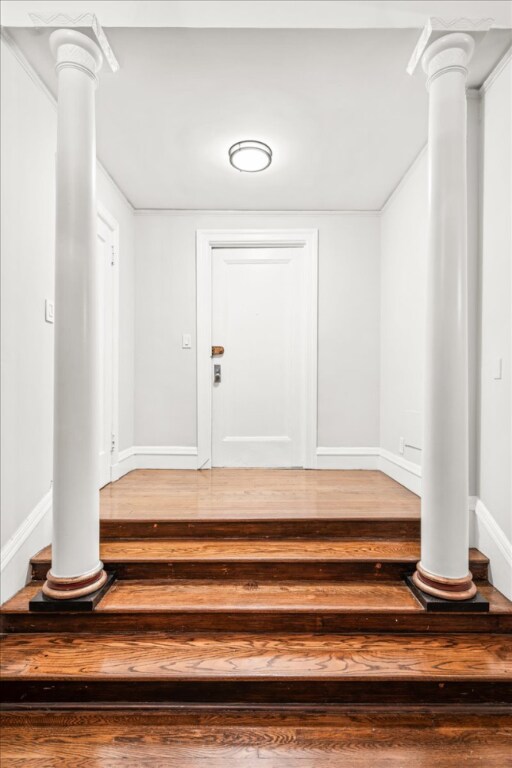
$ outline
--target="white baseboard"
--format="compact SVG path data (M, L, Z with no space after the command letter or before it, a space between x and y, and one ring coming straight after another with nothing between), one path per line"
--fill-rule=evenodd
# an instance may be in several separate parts
M512 600L512 544L494 518L489 510L481 500L477 499L474 511L470 513L472 519L470 527L472 534L471 543L489 558L489 581L508 598Z
M118 457L118 462L111 467L111 481L114 482L133 470L137 469L135 457L133 451L133 447L119 452Z
M134 446L120 452L118 461L112 468L112 481L117 480L129 472L136 469L198 469L198 451L196 446Z
M321 469L366 470L376 470L378 466L379 448L375 447L318 447L316 451L316 468Z
M52 534L52 492L50 489L42 498L2 548L0 556L1 562L1 587L0 604L8 599L26 584L29 578L30 558L36 553L51 542Z
M421 496L421 466L404 459L400 456L384 449L380 449L380 453L378 463L378 468L383 472L417 495Z

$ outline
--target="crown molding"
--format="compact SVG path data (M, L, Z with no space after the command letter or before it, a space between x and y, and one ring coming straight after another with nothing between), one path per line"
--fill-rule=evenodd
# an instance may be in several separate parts
M472 19L464 17L449 19L445 19L438 17L430 17L425 26L418 40L407 67L407 73L413 75L416 71L426 50L435 40L444 35L454 33L465 33L470 35L475 39L475 43L485 35L494 23L494 19L489 17L477 19Z
M486 93L504 70L512 58L512 46L511 46L497 64L488 76L482 85L478 90L479 94L482 96Z
M281 217L286 216L359 216L377 216L381 213L379 209L359 210L275 210L211 209L185 209L163 208L135 208L134 213L138 216L152 215L173 216L179 217L180 216L220 215L231 216L277 216Z
M65 13L59 12L48 14L29 12L29 16L33 24L37 28L73 28L91 30L102 52L104 57L113 73L119 71L119 64L106 35L96 15L92 13L83 13L75 17Z

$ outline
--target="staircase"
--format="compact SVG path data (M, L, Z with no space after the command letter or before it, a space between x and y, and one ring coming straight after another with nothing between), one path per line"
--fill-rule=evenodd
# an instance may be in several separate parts
M117 580L93 613L30 613L28 600L39 591L52 555L48 547L32 558L32 582L2 607L4 701L8 727L36 728L38 713L45 709L69 725L70 712L94 713L107 707L114 720L137 705L140 714L156 707L177 726L188 711L189 723L200 725L206 708L227 726L242 711L261 719L264 715L281 724L305 710L332 723L365 721L372 711L377 719L394 718L426 717L431 727L441 711L444 718L457 713L475 724L474 717L502 717L504 729L509 727L512 698L512 604L487 582L488 561L477 549L470 552L471 568L480 590L491 601L490 613L427 613L404 584L403 577L412 571L419 557L418 518L379 516L375 526L370 516L350 519L279 518L242 521L227 519L130 519L102 521L102 558L107 568L116 572Z

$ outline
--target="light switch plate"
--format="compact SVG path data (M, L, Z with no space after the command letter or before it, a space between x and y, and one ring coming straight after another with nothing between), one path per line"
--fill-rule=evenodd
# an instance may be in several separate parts
M54 323L54 302L46 298L45 303L45 321L49 323Z
M182 349L191 349L192 345L191 340L191 334L183 334L182 339Z
M494 380L500 380L502 379L503 371L503 362L502 358L498 358L495 363L494 365L494 369L493 376Z

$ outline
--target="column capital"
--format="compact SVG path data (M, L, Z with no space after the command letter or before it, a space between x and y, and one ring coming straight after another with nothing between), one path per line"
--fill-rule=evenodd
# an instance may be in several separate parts
M437 17L430 17L418 40L407 67L408 74L413 75L418 69L420 62L423 62L426 52L438 40L460 34L473 40L473 47L487 33L494 23L492 18L469 19L465 18L444 19ZM469 63L471 56L470 54L465 64ZM450 47L448 42L446 47Z
M56 59L56 71L69 67L74 68L85 73L96 82L98 73L102 66L103 58L100 48L90 37L73 29L57 29L49 36L50 47Z
M466 33L451 33L442 36L429 45L422 57L422 67L427 76L427 89L433 80L445 72L454 71L460 71L466 78L468 70L468 66L474 52L475 42L472 36Z

